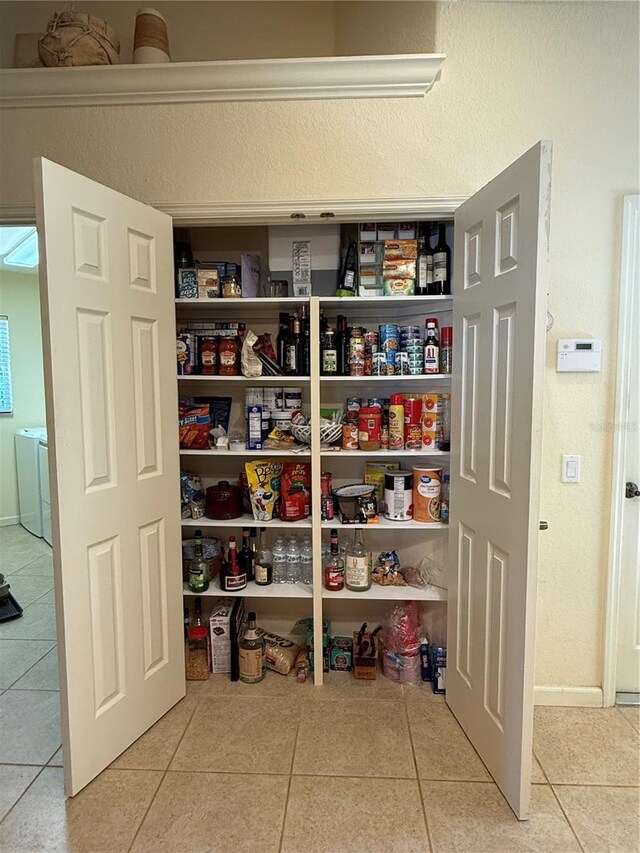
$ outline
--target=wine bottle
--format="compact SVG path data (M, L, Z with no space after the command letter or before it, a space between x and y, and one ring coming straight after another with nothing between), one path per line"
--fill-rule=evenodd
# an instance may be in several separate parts
M301 309L301 315L300 319L301 327L301 347L300 370L302 375L309 376L311 372L310 359L310 320L308 314L307 306L303 305Z
M254 553L250 543L250 532L249 528L242 528L242 547L238 555L238 562L240 566L241 572L244 572L248 582L254 580Z
M355 296L357 287L357 242L351 238L349 242L348 248L343 262L336 294L338 296Z
M285 312L281 312L279 315L279 329L276 341L276 354L279 365L284 371L285 359L284 347L289 327L289 314Z
M451 293L450 283L451 263L451 251L446 242L446 223L440 222L438 232L438 240L433 251L433 280L432 289L434 295L447 295Z

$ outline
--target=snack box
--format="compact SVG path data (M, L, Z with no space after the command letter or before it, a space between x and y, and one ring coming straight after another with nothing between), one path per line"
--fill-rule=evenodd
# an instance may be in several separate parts
M416 222L402 222L398 224L397 234L399 239L416 239Z
M194 268L178 269L177 292L178 298L185 299L198 299L198 271Z
M396 236L397 223L377 223L377 239L381 241L386 240L393 240Z
M263 446L262 441L262 406L247 406L247 413L248 450L261 450Z
M198 289L198 299L214 299L220 297L220 283L219 270L214 266L203 266L197 267Z
M418 256L418 244L416 239L412 240L407 239L403 240L385 240L384 245L384 261L399 261L416 260Z
M377 644L376 638L366 632L361 639L361 648L359 647L358 638L358 632L353 632L353 672L354 678L361 680L375 680L377 676L377 665L378 661Z
M190 375L195 373L196 357L193 334L188 333L177 334L176 343L177 369L177 375Z
M415 279L409 278L390 278L384 277L384 296L411 296L415 294Z
M360 237L360 242L367 242L376 241L377 237L377 227L375 223L361 223L359 227Z
M232 654L232 625L231 621L234 604L234 598L222 598L217 601L211 613L209 620L211 647L212 673L230 673L232 668L231 664Z
M330 652L330 669L337 671L351 671L353 662L353 641L348 637L335 636L331 641Z

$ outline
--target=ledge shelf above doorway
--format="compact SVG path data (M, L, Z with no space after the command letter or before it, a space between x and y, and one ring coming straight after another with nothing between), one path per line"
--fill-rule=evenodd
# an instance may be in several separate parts
M439 77L445 54L408 54L402 55L353 56L243 60L104 66L12 69L0 69L0 108L14 108L150 104L229 101L252 101L424 97Z

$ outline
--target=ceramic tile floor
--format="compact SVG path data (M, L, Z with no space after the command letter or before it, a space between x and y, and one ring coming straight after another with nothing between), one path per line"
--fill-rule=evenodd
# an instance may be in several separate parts
M46 545L19 528L0 528L0 561L25 612L20 630L0 625L0 851L177 851L320 853L445 853L556 852L635 853L640 849L639 713L637 708L590 709L536 708L531 819L518 823L443 700L424 687L402 688L382 678L369 685L335 673L321 692L270 672L260 685L231 684L223 675L188 685L187 696L75 798L65 801L63 789L50 553Z

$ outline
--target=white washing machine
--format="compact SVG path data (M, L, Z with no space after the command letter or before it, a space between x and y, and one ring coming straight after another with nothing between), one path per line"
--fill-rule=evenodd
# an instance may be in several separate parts
M16 463L17 471L20 523L28 530L36 536L42 537L43 531L40 476L39 448L41 439L46 439L46 428L27 428L18 430L15 435Z
M48 441L46 431L44 437L40 439L38 451L39 465L41 506L42 528L42 535L46 542L51 546L51 514L48 459Z

